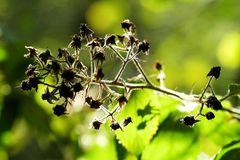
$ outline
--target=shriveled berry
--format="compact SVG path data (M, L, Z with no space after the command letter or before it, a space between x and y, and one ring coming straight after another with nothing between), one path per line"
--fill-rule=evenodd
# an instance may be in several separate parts
M100 61L100 65L101 64L105 61L105 56L103 52L98 52L93 55L93 60L96 60L97 62L98 65Z
M128 31L133 32L135 31L135 25L129 20L128 19L124 20L121 24L121 25L123 29Z
M24 90L31 90L32 89L31 85L30 85L28 80L25 80L21 82L21 89Z
M67 81L73 81L75 77L76 73L72 70L71 69L68 69L64 70L61 76L63 76L61 77Z
M66 114L66 109L64 105L56 105L53 109L54 114L58 116L60 116Z
M35 88L37 91L38 85L40 82L39 78L40 80L40 78L34 76L30 76L32 77L29 77L29 81L28 81L30 86L33 88Z
M221 102L214 96L209 96L206 101L206 103L207 107L212 108L214 110L221 110L223 108Z
M116 44L115 40L116 36L112 34L113 35L108 36L106 39L106 40L105 44L107 45L111 44L109 45L114 44Z
M82 87L81 83L76 83L76 85L75 83L73 87L74 91L74 92L78 92L82 90L83 89L83 85Z
M99 101L101 100L92 100L90 104L90 108L98 109L102 104L103 103Z
M120 107L122 107L126 104L128 100L127 99L123 94L122 96L120 96L117 100L119 104Z
M129 123L132 123L132 118L130 117L128 117L124 119L122 123L123 127L127 126Z
M72 40L69 45L69 47L78 49L81 48L81 37L79 35L75 34L72 38Z
M162 70L162 64L159 62L155 62L155 64L154 68L159 71Z
M48 60L51 58L53 58L53 57L50 52L51 51L47 50L46 51L41 53L39 56L39 57L46 65L47 61Z
M38 72L36 71L37 65L34 65L30 64L29 65L26 72L24 73L28 76L36 76L34 75Z
M91 105L92 99L93 101L92 97L87 97L86 96L85 101L88 105Z
M60 97L69 98L73 98L73 94L74 95L72 88L71 90L71 87L68 86L63 83L62 84L59 88L59 91Z
M42 94L42 100L49 100L51 98L51 94L48 88L44 91L46 92Z
M120 125L117 121L116 121L112 122L112 124L110 126L112 130L114 130L121 129L122 131L122 129Z
M194 116L193 116L190 115L186 116L181 120L184 124L188 126L193 127L195 123L199 121L200 120L196 120L194 117Z
M209 76L213 76L217 79L218 79L220 75L221 67L219 66L215 66L217 67L212 67L208 74L207 73L207 78Z
M88 24L80 24L80 35L83 37L88 37L92 36L93 32L94 33L87 25Z
M71 64L73 64L75 60L73 56L72 55L68 55L67 58L68 62Z
M138 46L138 52L142 52L141 51L147 55L149 53L150 45L149 43L144 40L145 41L140 42Z
M92 127L97 130L99 129L102 123L103 122L101 122L97 120L96 120L92 122Z
M206 115L205 115L208 120L214 119L215 117L215 116L213 112L207 112Z
M37 52L38 50L31 46L25 46L25 47L28 51L28 53L23 56L26 58L33 58L33 57L37 56Z
M52 62L48 64L47 67L52 73L56 75L60 73L59 72L61 71L61 64L59 62L55 61L50 61Z

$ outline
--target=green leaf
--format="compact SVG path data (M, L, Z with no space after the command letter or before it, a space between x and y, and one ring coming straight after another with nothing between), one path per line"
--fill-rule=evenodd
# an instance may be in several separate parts
M132 119L133 123L124 128L124 131L118 131L116 132L117 138L122 145L131 153L135 155L139 155L142 151L145 146L148 145L153 136L156 132L158 128L159 121L159 117L158 115L154 116L151 112L151 106L149 106L149 102L153 92L145 90L143 91L138 91L134 92L121 114L121 119L125 118L129 116L133 118ZM147 107L147 112L146 110Z
M133 123L129 124L123 131L116 131L117 138L122 145L126 148L129 153L137 156L141 155L141 154L145 147L149 144L156 133L158 129L159 124L165 119L166 119L169 113L169 109L170 109L172 105L175 109L177 103L180 103L172 98L164 97L166 96L161 96L152 91L147 90L138 91L134 92L121 114L121 119L125 118L129 116L132 117ZM168 112L164 111L168 110Z
M230 143L222 147L222 148L219 152L215 157L214 160L239 160L240 154L240 140L236 140L238 141L233 141Z
M230 84L229 87L228 95L230 96L235 95L239 95L240 93L240 84L234 83L235 84Z
M178 159L176 160L183 159L196 159L199 152L199 148L197 144L196 143L198 136L198 132L193 129L186 126L180 123L176 120L176 116L178 115L178 111L175 111L170 114L163 122L159 127L159 130L156 136L148 146L143 151L141 159L143 160L147 160L149 159L154 160L158 160L162 159L167 160Z

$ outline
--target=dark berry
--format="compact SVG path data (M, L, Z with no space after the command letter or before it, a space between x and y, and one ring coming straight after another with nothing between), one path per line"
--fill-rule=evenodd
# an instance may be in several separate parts
M61 77L67 81L73 81L75 77L76 73L72 70L71 69L68 69L64 70L61 76L63 76Z
M50 69L52 73L56 75L59 74L60 70L61 72L61 66L59 62L55 61L51 61L51 65L50 63L48 67Z
M121 23L121 25L123 29L128 31L133 32L135 31L135 27L133 23L127 19L125 20Z
M119 104L120 107L122 107L126 104L128 100L127 99L123 94L122 96L120 96L117 100Z
M128 117L124 119L122 123L123 127L127 126L129 123L132 123L132 118L130 117Z
M80 24L80 35L83 37L91 37L94 32L86 25L88 24Z
M72 40L69 45L69 47L77 49L81 48L81 37L79 35L75 34L72 38Z
M51 57L52 58L51 54L49 50L45 50L47 51L41 53L39 56L39 57L44 63L45 65L47 63L47 59L48 61Z
M163 70L162 69L162 64L159 62L155 62L155 64L154 68L159 71Z
M200 120L196 120L194 117L194 116L189 115L185 117L181 120L185 125L192 127L192 125L193 127L195 123L199 121Z
M36 76L34 75L38 72L36 71L37 65L34 65L30 64L29 65L26 72L24 73L28 76Z
M99 129L102 123L103 122L101 122L97 120L96 120L92 122L92 127L97 130Z
M37 90L39 82L40 83L41 83L39 79L41 78L39 78L34 76L30 76L32 77L29 77L29 81L28 81L30 86L33 88L35 88Z
M54 114L58 116L60 116L66 114L66 107L65 109L64 105L56 105L53 109Z
M63 84L59 87L59 91L60 97L69 98L73 98L73 96L74 94L72 89L70 89L72 88L66 85L64 84L66 83L61 83Z
M112 130L114 130L121 129L122 131L122 129L120 125L117 121L116 121L112 122L112 124L110 126Z
M214 110L219 110L223 108L221 102L214 96L209 96L206 101L206 103L207 107L212 108Z
M90 103L90 108L97 109L102 105L102 101L101 103L100 100L92 100Z
M48 88L44 91L46 92L42 94L42 100L49 100L51 98L51 94Z
M75 59L73 56L69 55L67 57L67 61L72 65L74 63Z
M109 45L113 44L116 44L115 40L116 36L115 35L111 35L107 37L106 40L105 44L107 45L111 44Z
M141 51L147 55L149 53L150 45L149 43L144 40L144 41L139 43L138 48L138 52L142 52Z
M31 85L30 85L28 80L25 80L21 82L21 89L24 90L31 90L32 89Z
M26 58L32 58L36 56L37 54L37 49L36 49L33 47L29 46L25 46L25 47L28 51L28 53L23 56Z
M213 112L207 112L206 115L205 115L208 120L214 119L215 117L215 116Z
M208 74L207 73L207 78L209 76L213 76L217 79L218 79L220 75L221 67L219 66L215 66L217 67L212 67Z
M93 55L93 60L96 60L98 65L99 61L102 65L103 61L105 61L105 56L103 52L98 52Z
M82 87L81 83L77 83L73 85L73 88L74 92L78 92L82 90L83 90L83 85Z

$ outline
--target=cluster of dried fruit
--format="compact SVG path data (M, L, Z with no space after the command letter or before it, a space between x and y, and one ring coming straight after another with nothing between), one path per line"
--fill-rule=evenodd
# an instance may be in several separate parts
M184 124L191 127L194 126L195 123L201 121L197 119L199 117L197 116L202 116L206 117L207 120L211 120L216 117L215 116L214 113L210 111L205 114L202 113L202 110L205 104L208 108L209 108L216 111L219 110L220 110L223 108L221 103L217 98L211 86L211 82L213 77L216 79L218 79L220 75L221 67L217 66L212 68L207 75L207 77L211 77L210 78L207 85L204 90L199 99L199 100L202 104L202 106L199 111L199 112L195 117L192 115L188 115L182 119L181 120ZM207 89L211 89L210 90L212 93L212 95L206 98L207 99L203 102L201 102L204 95Z
M116 34L107 35L103 38L98 37L94 37L94 32L85 24L80 24L80 32L72 37L72 40L67 48L60 48L55 55L49 50L42 51L30 46L26 46L28 52L24 57L34 60L33 64L30 64L27 69L26 74L28 78L22 81L21 86L22 90L29 90L33 89L38 90L39 85L45 85L45 91L42 95L42 100L45 100L51 104L56 104L53 108L54 114L58 116L65 115L67 112L67 106L75 97L80 91L85 97L85 103L94 109L102 109L106 111L107 117L111 117L112 123L110 127L114 130L122 128L114 117L114 113L125 105L127 101L127 93L121 94L114 91L103 81L104 75L102 65L106 60L105 51L110 50L121 60L123 68L121 66L113 81L107 81L111 84L123 83L125 81L121 79L121 75L128 62L132 61L140 67L137 57L140 53L149 54L149 43L144 40L140 42L135 35L135 25L128 20L124 20L121 24L124 31L123 35L114 35ZM100 96L96 98L92 98L89 94L89 89L92 85L96 85L105 93L105 97ZM103 103L108 100L113 98L118 101L118 105L113 111L109 111L108 108L103 106ZM90 69L82 62L79 55L87 50L88 50L91 64ZM95 120L92 124L93 128L98 129L103 122L103 119L99 120ZM126 126L132 119L127 117L121 126ZM81 51L83 47L85 51ZM69 51L73 49L72 53Z

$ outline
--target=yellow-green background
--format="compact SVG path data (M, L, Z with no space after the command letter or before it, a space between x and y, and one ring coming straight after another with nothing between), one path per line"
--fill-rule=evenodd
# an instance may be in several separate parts
M95 32L99 36L103 36L108 33L122 33L120 22L125 19L129 19L134 22L137 27L137 36L141 39L145 39L150 43L151 47L149 56L141 56L145 61L142 65L149 75L153 74L153 64L157 59L163 64L166 77L166 86L175 89L188 93L192 92L199 93L206 82L206 74L212 66L218 65L222 67L221 77L214 84L217 94L224 95L230 82L240 83L240 0L234 0L31 0L0 0L0 159L26 160L31 159L41 160L46 159L77 159L81 160L90 159L116 159L117 155L114 137L114 133L109 131L109 126L104 127L98 132L88 129L88 125L94 113L81 108L73 109L72 115L61 118L55 117L52 113L51 106L41 101L38 95L28 92L23 92L17 87L25 77L24 72L29 62L22 57L26 52L24 46L28 45L40 48L48 48L54 53L58 48L67 46L73 34L78 33L80 23L87 23ZM105 71L111 71L113 64L108 62ZM130 67L129 72L135 73L134 68Z

